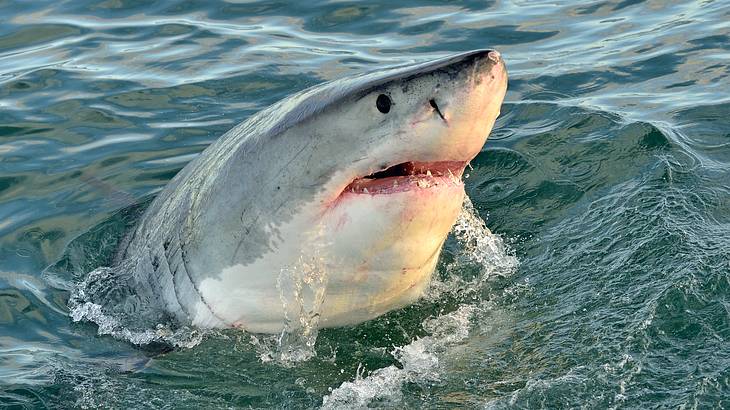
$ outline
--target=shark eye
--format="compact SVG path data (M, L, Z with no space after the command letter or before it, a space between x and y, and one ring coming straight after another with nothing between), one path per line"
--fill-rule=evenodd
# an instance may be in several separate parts
M384 94L380 94L377 98L376 102L376 106L379 111L384 114L389 112L391 107L391 101L390 97Z

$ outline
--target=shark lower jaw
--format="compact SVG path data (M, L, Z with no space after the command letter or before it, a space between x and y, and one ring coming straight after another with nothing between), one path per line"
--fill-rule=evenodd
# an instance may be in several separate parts
M463 161L429 163L407 163L398 165L401 169L387 169L369 176L355 179L321 217L320 222L327 241L323 253L334 256L326 259L330 262L327 297L323 305L322 326L335 326L372 319L388 311L406 306L420 297L427 288L444 242L461 210L465 192L460 178L467 163Z
M356 178L344 188L340 196L363 195L379 196L384 195L392 195L407 192L415 192L445 188L464 187L461 177L467 164L467 161L442 161L428 162L410 161L397 164L381 171L365 176Z

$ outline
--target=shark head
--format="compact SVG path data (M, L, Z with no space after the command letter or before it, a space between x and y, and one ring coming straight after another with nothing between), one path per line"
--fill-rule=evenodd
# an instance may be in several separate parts
M231 130L185 168L152 204L132 239L127 255L156 246L152 242L170 243L169 237L177 237L183 257L187 292L175 292L176 302L195 325L204 326L239 326L255 332L278 332L303 305L316 308L321 327L355 324L409 304L424 294L444 242L459 213L465 195L462 176L469 161L479 153L498 116L507 85L507 71L498 51L477 50L423 63L406 65L322 84L285 99ZM294 303L281 279L292 275L309 284L315 271L323 289Z
M333 174L321 196L321 224L325 226L323 238L328 240L326 272L330 272L322 318L322 324L336 326L364 320L411 303L423 293L437 262L443 244L460 211L465 194L462 176L467 165L480 151L498 116L507 85L507 75L501 56L495 51L477 51L395 73L378 84L373 84L340 108L337 118L352 125L349 136L354 156L350 165Z

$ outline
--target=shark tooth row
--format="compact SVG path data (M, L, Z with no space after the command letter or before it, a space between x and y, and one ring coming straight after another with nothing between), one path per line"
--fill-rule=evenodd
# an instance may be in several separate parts
M428 171L424 174L403 176L405 177L391 178L391 184L384 183L384 181L374 182L374 180L360 184L356 184L350 187L350 192L355 193L359 193L372 194L410 190L410 187L416 187L424 189L439 185L444 183L448 184L457 185L462 183L460 178L453 174L452 170L448 170L446 174L439 172L433 172Z

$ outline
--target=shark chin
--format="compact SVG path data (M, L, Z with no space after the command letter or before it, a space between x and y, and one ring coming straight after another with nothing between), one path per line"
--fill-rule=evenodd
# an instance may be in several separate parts
M429 283L443 245L461 209L465 194L462 176L469 162L480 152L498 116L507 86L507 72L501 55L493 50L475 50L430 61L407 64L325 83L296 94L268 108L230 130L181 171L155 199L119 249L114 268L124 272L136 300L133 314L150 324L164 319L205 328L238 327L252 332L273 333L301 325L297 319L302 313L315 318L314 327L352 326L411 304L422 296ZM120 302L87 292L89 300L105 309Z

